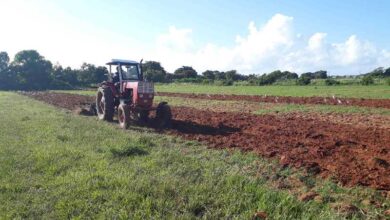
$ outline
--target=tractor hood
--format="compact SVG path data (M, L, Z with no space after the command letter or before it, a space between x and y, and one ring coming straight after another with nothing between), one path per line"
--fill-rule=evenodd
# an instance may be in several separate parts
M138 93L143 94L154 94L154 84L151 82L138 81L136 82L123 82L123 88L128 89L132 89L134 94Z

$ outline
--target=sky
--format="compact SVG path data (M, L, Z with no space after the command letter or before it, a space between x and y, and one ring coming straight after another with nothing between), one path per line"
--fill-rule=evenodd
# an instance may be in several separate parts
M103 65L112 58L159 61L166 70L171 72L184 65L194 67L199 73L208 69L224 71L234 69L243 74L261 74L279 69L300 73L309 71L326 70L333 75L347 75L364 73L379 67L390 67L390 1L384 0L342 0L315 1L303 0L250 0L242 1L206 0L190 1L186 0L142 1L46 0L0 0L0 51L7 51L11 58L19 51L27 49L35 49L48 60L62 65L77 68L84 62Z

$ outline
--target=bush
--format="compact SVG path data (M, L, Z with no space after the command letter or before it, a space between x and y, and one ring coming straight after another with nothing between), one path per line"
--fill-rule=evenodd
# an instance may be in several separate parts
M330 86L335 85L339 85L340 83L340 82L334 79L329 78L325 80L325 85Z
M278 80L271 85L289 86L295 85L297 84L297 80L295 79L284 79L282 80Z
M389 76L386 80L386 84L390 86L390 78Z
M306 85L310 84L311 80L310 78L305 76L301 76L297 81L297 85Z
M174 82L181 83L202 83L203 81L203 79L201 78L183 78L179 79L175 79Z
M206 79L208 78L204 79L200 82L203 84L213 84L214 82L214 80L210 79Z
M245 80L246 81L235 81L233 84L233 86L248 86L252 85L250 82Z
M215 82L214 80L214 85L221 86L229 86L233 85L233 81L231 80L216 80Z
M362 85L369 85L374 84L374 80L372 76L364 76L361 81Z

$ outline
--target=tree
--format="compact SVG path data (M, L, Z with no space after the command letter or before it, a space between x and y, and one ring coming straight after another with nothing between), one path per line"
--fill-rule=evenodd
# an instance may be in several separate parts
M316 79L327 79L327 71L321 70L320 71L316 71L318 72L313 73L313 78Z
M224 72L216 71L214 71L215 79L218 80L225 80L226 79L225 74Z
M79 84L78 80L77 79L77 70L73 70L69 67L68 67L64 69L63 72L62 76L62 80L68 83L73 86Z
M99 83L107 79L106 75L108 74L106 67L98 66L97 68L95 65L86 63L83 63L80 70L78 71L77 76L78 81L83 85L93 84L95 83Z
M261 85L269 85L274 83L279 80L295 79L299 77L298 76L296 73L292 73L288 71L281 72L279 69L268 74L263 74L263 75L259 77L258 84Z
M184 66L179 68L174 72L175 77L180 79L181 78L195 78L197 77L197 73L192 67L188 66Z
M284 79L296 79L298 78L298 74L293 72L285 71L283 72L282 73L281 78Z
M311 83L311 79L310 76L306 75L304 75L302 74L297 81L297 84L300 85L307 85Z
M325 85L330 86L335 85L339 85L340 83L340 82L336 80L331 78L327 78L325 81Z
M385 71L383 67L379 67L370 72L365 75L367 75L375 77L381 77L385 75Z
M0 72L1 72L8 68L9 62L10 60L8 55L7 52L0 52Z
M327 77L327 71L321 70L319 71L317 71L313 73L311 72L307 72L300 75L303 76L307 78L314 79L326 79Z
M213 80L215 79L215 74L214 74L216 71L207 70L202 73L202 74L206 79Z
M390 77L390 67L386 69L384 73L385 78L386 77Z
M225 76L226 80L231 81L235 81L239 79L240 77L237 73L237 71L235 70L231 70L226 72L225 71Z
M7 53L5 52L0 52L0 89L10 89L14 86L11 86L12 84L11 80L9 76L8 66L9 64L9 57Z
M374 84L374 80L372 76L371 75L367 75L363 77L361 82L363 86L364 85L369 85Z
M153 61L148 61L142 64L142 69L144 74L144 78L149 81L156 82L165 82L167 74L165 70L161 65L159 62Z
M10 77L15 77L21 89L44 89L49 87L51 80L50 75L52 71L52 66L51 62L47 60L36 51L34 50L26 50L18 52L15 56L14 60L10 65L12 76Z

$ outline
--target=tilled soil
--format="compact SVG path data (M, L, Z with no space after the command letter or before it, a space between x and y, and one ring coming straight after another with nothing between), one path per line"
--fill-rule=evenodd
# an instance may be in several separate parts
M263 156L278 159L282 165L306 168L309 172L326 177L333 177L344 185L352 186L357 185L369 186L378 189L390 190L390 129L374 128L335 124L330 122L315 119L289 115L278 116L274 115L262 115L258 116L249 114L225 113L219 113L195 110L191 108L173 108L173 114L175 118L173 130L169 132L191 139L206 142L209 146L217 148L237 147L245 151L253 151Z
M180 136L186 139L201 141L214 148L239 148L245 151L251 151L265 157L277 159L282 166L291 166L299 168L304 168L310 173L324 177L330 177L346 186L361 185L383 190L390 190L390 130L388 126L382 127L365 125L337 124L325 118L308 117L303 114L263 115L255 115L243 113L207 111L184 107L172 107L174 119L172 128L165 132ZM69 94L47 93L26 93L30 97L64 108L72 110L94 101L93 97Z
M192 98L202 99L225 100L250 101L257 102L278 103L301 104L315 104L338 105L345 105L358 106L373 107L390 108L390 99L375 99L353 98L325 97L297 97L281 96L277 96L241 95L234 95L212 94L205 94L183 93L179 93L159 92L158 95L163 96L173 97Z

